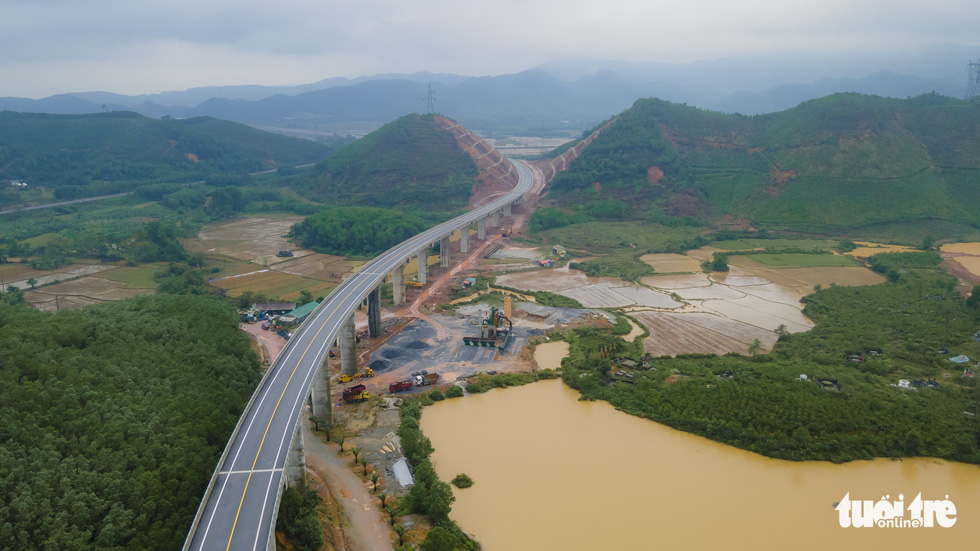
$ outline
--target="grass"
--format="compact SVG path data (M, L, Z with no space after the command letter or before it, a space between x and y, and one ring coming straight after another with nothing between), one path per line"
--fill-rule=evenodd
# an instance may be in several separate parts
M786 254L756 254L748 255L751 259L770 267L843 267L860 266L861 264L850 256L845 256L829 254L817 254L790 253Z
M812 250L830 251L836 247L838 242L833 240L781 239L735 239L711 242L709 246L728 251L736 251L758 249L771 249L794 248Z
M592 262L596 272L590 275L618 276L632 280L647 275L652 271L651 267L637 258L643 254L661 252L678 252L684 248L683 244L700 235L702 228L690 227L669 227L654 223L624 222L592 222L551 229L540 233L548 244L561 244L571 251L582 251L588 254L601 255L602 258Z
M592 222L583 224L578 224L547 230L541 233L548 244L561 244L568 249L584 251L593 254L609 254L618 253L630 256L654 252L665 252L672 251L681 243L700 235L702 228L692 227L669 227L658 224L631 222ZM631 248L629 244L634 244L636 248Z
M166 265L160 264L147 264L135 267L122 267L104 272L100 273L99 276L105 279L126 283L126 288L135 289L156 289L157 285L153 277L153 273Z

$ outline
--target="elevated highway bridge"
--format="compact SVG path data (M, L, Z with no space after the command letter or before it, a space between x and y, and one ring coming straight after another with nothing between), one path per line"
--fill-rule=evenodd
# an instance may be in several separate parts
M300 416L305 402L312 397L313 414L323 419L330 416L329 372L324 360L330 346L339 336L343 372L353 374L355 368L353 312L367 299L368 304L369 331L373 338L380 334L380 285L388 275L392 275L395 304L404 301L404 267L413 255L419 257L418 282L426 282L427 251L436 242L440 243L440 264L448 268L450 260L450 235L461 229L461 251L468 252L470 226L476 222L479 239L485 239L486 223L497 226L501 214L510 215L511 205L520 201L533 182L532 172L525 164L511 161L519 176L514 190L488 204L423 232L392 248L365 265L342 283L321 303L294 335L266 373L245 409L218 463L184 544L184 550L244 550L275 549L275 522L282 491L288 485L301 483L305 474Z

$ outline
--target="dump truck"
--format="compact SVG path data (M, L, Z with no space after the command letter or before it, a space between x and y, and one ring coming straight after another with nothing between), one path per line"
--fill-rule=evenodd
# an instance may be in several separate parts
M410 380L405 380L392 383L389 386L389 392L392 393L410 390L413 386L413 382Z
M424 386L435 384L439 379L439 374L433 373L429 373L427 374L422 374L415 376L414 381L415 386L419 387Z
M361 402L368 400L370 396L366 388L363 384L358 384L343 390L343 401L348 403Z

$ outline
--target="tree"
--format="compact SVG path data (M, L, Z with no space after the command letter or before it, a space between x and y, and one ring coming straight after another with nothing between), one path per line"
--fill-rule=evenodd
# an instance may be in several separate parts
M757 337L753 342L748 348L748 353L753 356L757 354L761 346L760 340Z
M358 464L358 457L361 451L362 450L358 447L352 447L351 446L350 451L354 457L354 464Z
M396 509L394 505L388 505L385 509L385 511L389 514L390 520L391 525L394 526L395 524L395 515Z
M404 546L404 541L405 527L400 524L393 527L394 532L399 536L399 547Z
M310 416L309 419L314 425L314 431L319 431L319 425L321 421L318 416Z
M935 239L932 235L928 234L923 238L921 249L925 251L928 251L932 249L935 243Z
M373 491L377 493L377 484L379 479L379 475L376 471L371 473L371 480L373 484Z
M332 440L336 443L340 445L340 454L343 454L344 450L343 446L346 439L346 435L342 429L339 435Z
M364 476L367 476L367 472L366 468L367 464L367 458L363 456L362 456L358 462L360 463L363 469L363 472Z
M38 283L37 279L36 279L32 277L25 282L33 289L35 288L37 283Z
M300 295L300 300L299 298L301 304L306 304L314 300L312 293L308 290L303 290Z
M383 511L386 506L387 496L387 492L383 491L378 495L380 502L380 507Z
M422 551L454 551L458 543L457 538L451 532L440 526L435 526L429 532L421 547Z

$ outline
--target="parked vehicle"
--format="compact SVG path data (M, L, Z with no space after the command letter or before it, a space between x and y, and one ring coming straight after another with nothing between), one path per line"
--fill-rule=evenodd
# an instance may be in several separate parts
M346 383L351 382L354 378L350 375L346 374L342 374L339 378L339 382L342 383Z
M374 373L373 369L369 367L365 367L364 371L356 374L352 377L355 379L367 378L374 377Z
M434 373L430 374L427 374L416 376L414 380L414 384L419 387L424 386L435 384L440 378L439 374Z
M398 392L410 390L413 386L413 382L410 380L406 380L402 381L399 381L389 384L389 392L393 393Z
M343 401L348 403L361 402L368 400L370 396L364 384L358 384L343 390Z

